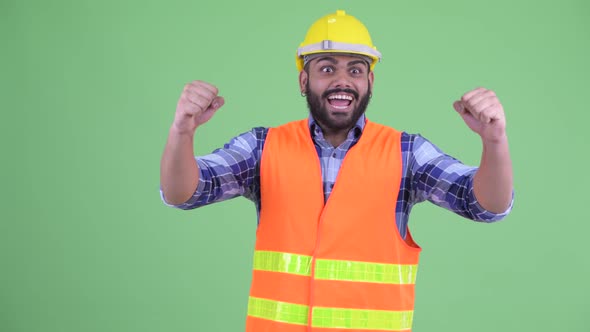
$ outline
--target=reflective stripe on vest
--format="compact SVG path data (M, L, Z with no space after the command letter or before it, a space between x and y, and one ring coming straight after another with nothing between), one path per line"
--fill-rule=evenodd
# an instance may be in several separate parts
M356 309L334 308L314 307L311 326L316 327L354 329L365 329L391 331L406 330L411 328L413 316L413 311L394 311L376 310ZM273 321L299 325L308 325L308 306L253 297L249 297L248 315Z
M417 265L389 264L336 260L317 259L315 269L315 279L381 283L398 284L415 284L416 279ZM301 255L268 251L256 251L254 257L253 268L257 270L292 274L306 276L312 276L310 271L312 256Z

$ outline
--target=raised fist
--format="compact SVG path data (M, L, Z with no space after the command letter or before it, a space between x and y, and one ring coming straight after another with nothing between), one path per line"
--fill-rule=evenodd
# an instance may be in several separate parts
M224 98L218 95L218 89L214 86L208 83L200 81L193 81L185 86L177 105L175 117L173 125L178 132L180 133L193 135L197 127L208 121L213 115L224 103Z
M494 91L483 88L478 88L464 94L460 100L455 101L453 105L455 109L462 117L468 127L481 136L482 140L495 141L503 138L506 134L505 129L506 123L504 111L503 107L496 95Z

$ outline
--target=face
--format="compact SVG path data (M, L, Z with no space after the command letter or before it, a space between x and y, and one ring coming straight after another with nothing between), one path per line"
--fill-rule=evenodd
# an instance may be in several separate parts
M300 89L307 94L308 106L312 115L322 128L331 132L347 131L354 126L359 117L364 113L369 102L373 80L373 72L369 72L369 65L363 60L357 57L342 55L329 55L314 59L309 63L307 69L300 73Z

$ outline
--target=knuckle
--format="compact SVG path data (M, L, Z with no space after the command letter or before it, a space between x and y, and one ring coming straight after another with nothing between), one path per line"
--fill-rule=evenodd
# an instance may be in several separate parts
M188 89L191 91L193 91L199 88L199 84L198 82L200 81L193 81L187 85Z
M190 101L188 97L184 94L180 97L179 104L183 105L187 105Z
M186 99L188 102L192 102L194 103L198 101L198 97L195 96L194 93L190 93L190 92L185 95Z
M199 105L192 103L190 103L186 109L186 113L193 115L194 115L200 112L201 111L201 107Z

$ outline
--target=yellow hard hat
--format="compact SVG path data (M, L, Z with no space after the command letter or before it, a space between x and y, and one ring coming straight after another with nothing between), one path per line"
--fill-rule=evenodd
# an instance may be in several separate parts
M297 49L296 60L296 64L299 71L303 70L304 64L303 57L307 55L321 53L344 53L364 55L372 59L370 66L372 72L376 63L381 60L381 54L372 43L371 38L367 29L359 20L352 16L346 14L344 10L337 10L336 13L327 15L316 21L309 29L304 40Z

